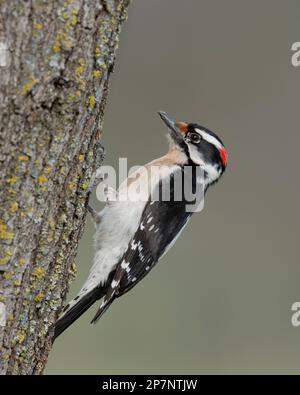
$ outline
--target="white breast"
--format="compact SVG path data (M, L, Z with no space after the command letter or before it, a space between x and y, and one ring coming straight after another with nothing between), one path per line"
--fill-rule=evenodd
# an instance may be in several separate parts
M118 200L111 203L102 210L100 214L101 218L95 234L94 241L95 253L92 267L88 278L81 290L79 294L84 294L100 284L104 284L110 273L116 266L121 259L126 250L131 239L138 228L144 208L151 192L155 186L151 181L149 174L150 165L156 165L156 161L154 161L137 171L140 175L135 178L136 174L131 175L129 183L126 181L119 187L119 196L122 195L122 201ZM147 189L147 193L141 193L139 198L132 200L123 200L126 188L130 188L130 197L135 187L135 183ZM162 163L162 157L157 162L159 166L164 165L165 168L163 176L167 176L172 172L177 165L169 162L167 166Z

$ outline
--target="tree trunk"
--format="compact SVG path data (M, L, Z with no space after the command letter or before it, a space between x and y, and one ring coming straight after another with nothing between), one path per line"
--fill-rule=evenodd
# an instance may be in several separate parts
M79 240L83 231L88 195L87 190L92 175L103 159L103 150L99 141L101 133L103 114L108 92L108 80L113 67L121 24L126 17L129 0L0 0L0 184L0 374L42 374L51 346L53 326L67 293L69 282L76 272L74 260Z

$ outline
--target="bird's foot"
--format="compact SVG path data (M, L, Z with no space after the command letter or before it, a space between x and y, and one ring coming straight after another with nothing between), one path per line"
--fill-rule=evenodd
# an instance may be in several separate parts
M87 191L89 193L91 193L95 187L96 187L107 178L107 174L106 174L95 172L95 173L92 177L90 186Z
M87 208L91 215L93 220L94 220L95 224L99 224L101 220L101 218L100 213L99 213L89 204L88 203Z

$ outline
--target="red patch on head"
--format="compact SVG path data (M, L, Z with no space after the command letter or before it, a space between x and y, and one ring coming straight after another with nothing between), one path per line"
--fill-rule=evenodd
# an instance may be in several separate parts
M225 168L227 166L228 162L228 156L227 152L225 148L221 148L219 151L222 162Z

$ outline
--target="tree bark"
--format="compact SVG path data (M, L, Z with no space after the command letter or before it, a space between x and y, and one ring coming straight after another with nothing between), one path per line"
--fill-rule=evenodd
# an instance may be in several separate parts
M78 243L83 231L88 195L87 189L93 173L103 160L103 149L100 142L103 114L108 92L108 80L113 68L121 24L126 17L129 0L0 0L0 184L0 374L42 374L51 346L53 326L67 293L69 283L76 271L74 261Z

